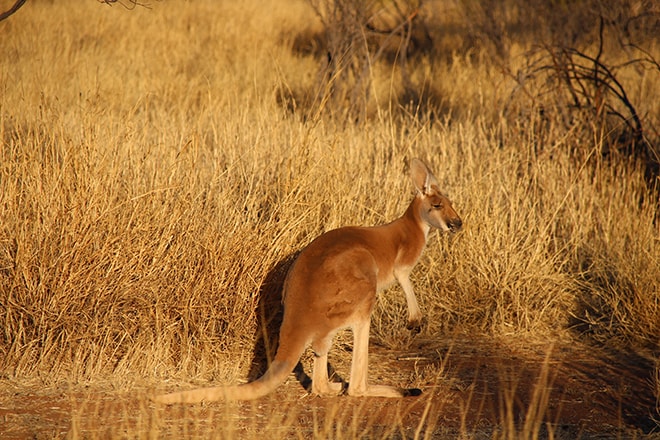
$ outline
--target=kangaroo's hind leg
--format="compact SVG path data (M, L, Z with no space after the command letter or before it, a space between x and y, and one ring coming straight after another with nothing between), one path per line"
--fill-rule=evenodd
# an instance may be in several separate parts
M368 346L369 340L370 318L359 321L353 325L354 342L350 381L348 388L348 394L352 396L396 397L403 397L404 393L399 389L394 387L382 385L368 385Z
M342 383L336 382L330 382L328 375L328 353L332 344L335 333L331 333L322 338L318 338L312 342L312 349L314 353L314 360L312 376L312 393L319 396L328 395L338 395L343 389Z

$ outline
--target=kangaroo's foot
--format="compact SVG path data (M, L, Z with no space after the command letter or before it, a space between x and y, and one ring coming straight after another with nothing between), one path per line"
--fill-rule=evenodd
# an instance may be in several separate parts
M406 396L412 395L406 390L395 387L383 385L370 385L365 388L359 387L350 388L350 384L348 390L348 395L358 397L363 396L376 397L399 398Z
M343 389L343 385L341 382L319 381L312 381L312 394L319 396L335 396L340 395Z

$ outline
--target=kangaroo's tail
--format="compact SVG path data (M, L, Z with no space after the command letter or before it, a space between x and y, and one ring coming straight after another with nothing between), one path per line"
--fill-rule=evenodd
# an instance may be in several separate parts
M179 403L197 403L203 401L208 402L222 400L251 400L260 398L270 393L283 383L294 368L305 348L305 343L298 343L292 351L279 349L273 361L264 375L252 382L240 385L203 388L155 396L153 400L158 403L168 404Z

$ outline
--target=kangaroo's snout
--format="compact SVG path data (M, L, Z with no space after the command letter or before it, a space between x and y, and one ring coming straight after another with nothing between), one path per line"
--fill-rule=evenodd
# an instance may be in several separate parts
M450 232L454 233L459 231L462 227L462 220L457 217L452 219L447 222L447 225L450 231Z

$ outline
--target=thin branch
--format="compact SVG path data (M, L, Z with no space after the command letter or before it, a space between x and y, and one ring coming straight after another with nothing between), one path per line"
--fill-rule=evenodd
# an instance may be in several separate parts
M26 0L17 0L12 7L8 10L4 12L0 13L0 21L4 20L16 12L25 4Z
M138 6L144 7L148 9L152 8L151 7L150 4L146 3L142 3L137 0L127 0L128 5L122 0L97 0L101 3L104 3L110 5L111 7L114 3L118 3L123 6L127 9L131 10Z

